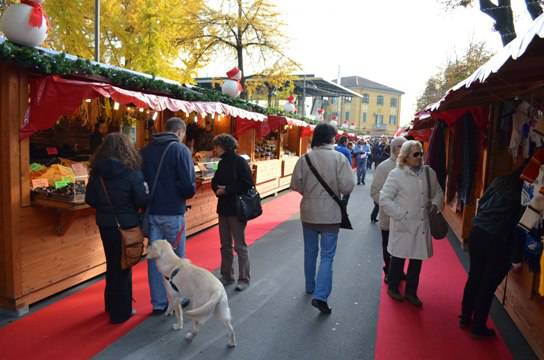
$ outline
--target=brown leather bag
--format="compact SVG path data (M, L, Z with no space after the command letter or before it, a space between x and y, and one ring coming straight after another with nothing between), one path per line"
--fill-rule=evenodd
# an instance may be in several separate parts
M122 229L120 225L103 178L99 177L108 202L111 207L117 227L121 234L122 243L121 250L121 268L124 270L136 265L140 260L144 251L144 234L140 226L127 229Z
M448 224L443 216L439 210L435 212L432 211L432 205L431 201L432 195L431 183L429 171L429 167L425 166L426 179L427 185L428 196L427 201L427 209L429 212L429 220L431 235L437 240L443 239L447 236L449 228Z

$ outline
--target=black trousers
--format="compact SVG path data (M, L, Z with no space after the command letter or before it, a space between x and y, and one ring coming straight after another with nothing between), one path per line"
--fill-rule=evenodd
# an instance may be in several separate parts
M471 231L469 247L470 261L470 267L468 279L465 286L462 304L462 316L467 319L471 320L473 329L481 329L486 327L487 320L495 292L498 286L507 274L511 266L510 257L503 243L493 235L475 226Z
M410 259L406 278L406 283L405 294L412 295L417 295L417 291L419 283L419 278L422 264L422 260ZM390 290L394 291L398 291L398 288L401 281L404 268L405 259L391 256L391 260L390 267L388 275L388 286Z
M384 264L383 270L386 275L388 274L390 266L390 261L391 257L387 250L387 248L389 240L389 231L385 230L381 230L382 238L382 249Z
M120 323L126 321L132 315L132 282L131 269L121 270L121 234L117 228L101 227L99 228L106 258L106 285L104 294L105 304L105 309L110 315L110 321L113 323Z
M379 204L375 202L374 203L374 207L371 214L371 220L376 221L377 221L377 219L379 211Z

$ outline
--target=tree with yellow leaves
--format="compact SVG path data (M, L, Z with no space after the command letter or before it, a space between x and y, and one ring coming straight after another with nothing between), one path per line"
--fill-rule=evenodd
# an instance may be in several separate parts
M249 97L259 98L266 96L269 107L273 105L272 102L273 97L280 98L286 98L291 95L294 89L294 81L296 77L293 73L301 67L298 64L292 61L283 59L285 60L279 60L270 67L259 73L253 75L247 80L245 88Z
M193 13L193 23L198 25L203 31L190 36L180 35L178 39L180 44L187 46L197 41L199 46L193 46L194 55L193 60L199 62L203 61L207 62L215 55L226 52L236 56L238 65L243 75L241 82L245 85L244 60L245 55L253 56L259 54L264 63L271 58L280 59L288 58L283 51L282 46L286 39L282 31L283 23L275 5L266 0L222 0L218 6L205 5L202 11Z
M179 37L194 37L201 33L201 29L191 21L193 14L198 13L203 9L204 4L203 0L101 0L101 61L106 63L177 80L183 82L190 82L196 71L203 64L193 58L193 46L198 46L198 41L188 44L182 44L177 41ZM56 0L44 2L51 26L47 42L49 47L85 58L92 59L94 52L94 0Z

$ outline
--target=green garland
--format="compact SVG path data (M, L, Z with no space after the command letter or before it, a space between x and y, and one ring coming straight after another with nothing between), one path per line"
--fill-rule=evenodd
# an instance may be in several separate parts
M253 112L265 114L267 109L238 98L232 98L215 91L199 88L196 91L180 85L163 81L152 76L147 76L118 68L111 68L80 58L75 59L70 58L64 53L49 53L35 48L18 45L6 40L0 44L0 60L10 62L18 66L23 67L40 74L47 75L73 76L80 77L102 77L109 83L123 88L165 94L181 100L192 101L208 101L219 102Z
M219 102L249 111L270 115L286 116L292 118L305 121L310 124L317 125L320 121L294 113L290 113L278 108L265 108L242 99L229 97L215 90L197 87L193 90L179 84L171 83L152 77L118 68L110 68L86 59L78 58L70 58L64 53L51 53L35 48L22 46L6 40L0 43L0 60L12 63L18 66L43 75L54 75L80 77L102 77L107 82L123 88L146 92L165 94L181 100ZM358 135L365 135L357 130L348 130Z

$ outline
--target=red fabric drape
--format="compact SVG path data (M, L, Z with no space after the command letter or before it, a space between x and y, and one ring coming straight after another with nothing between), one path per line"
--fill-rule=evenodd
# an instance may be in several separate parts
M30 107L25 120L25 124L20 133L20 139L27 138L37 131L50 129L62 115L70 115L78 108L85 99L93 99L100 96L110 98L121 104L132 104L138 107L151 109L157 111L170 110L174 112L181 111L189 113L194 112L210 114L219 113L242 119L252 120L256 124L266 119L265 115L247 111L217 102L191 102L124 89L105 83L64 79L56 75L33 78L30 82L31 90Z

